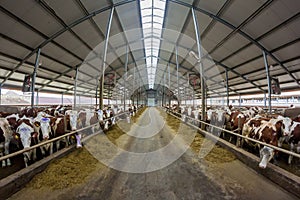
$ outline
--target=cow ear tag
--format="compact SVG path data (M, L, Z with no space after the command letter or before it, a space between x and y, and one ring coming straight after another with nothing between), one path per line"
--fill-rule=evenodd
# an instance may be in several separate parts
M37 121L36 123L35 121L34 125L37 127L39 127L40 126Z

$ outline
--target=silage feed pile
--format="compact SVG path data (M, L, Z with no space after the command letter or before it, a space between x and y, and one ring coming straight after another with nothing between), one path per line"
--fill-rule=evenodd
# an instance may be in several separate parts
M96 159L84 148L81 149L78 149L72 152L68 155L61 159L54 161L41 173L36 175L33 179L28 186L36 189L45 188L53 190L63 189L72 187L78 185L83 184L92 176L93 172L107 168ZM217 145L215 145L208 155L204 159L209 162L213 164L217 164L232 161L236 159L233 154ZM162 116L164 116L168 125L174 130L183 130L178 128L181 126L184 126L184 130L188 132L196 130L184 124L179 120L172 116L166 114ZM117 139L125 133L121 129L117 124L105 133L108 139L115 144ZM197 133L191 145L190 146L194 153L198 153L200 150L205 137ZM126 125L129 130L132 123L130 125L124 120L117 123L122 123L122 127ZM132 121L137 119L142 113L140 110L139 114L132 118ZM144 111L145 109L141 110Z
M78 149L74 151L65 157L61 159L54 161L41 173L36 175L33 179L29 184L28 187L32 188L37 189L45 188L54 190L57 189L62 189L74 186L80 184L84 183L92 173L94 171L98 168L105 167L95 159L86 149L82 148L83 149Z
M234 154L216 144L211 143L213 144L210 145L214 145L212 149L204 158L207 161L213 164L218 164L223 163L230 162L236 159L237 159L234 155ZM179 130L184 130L185 132L196 131L195 129L185 124L180 120L172 116L167 114L163 111L161 111L162 116L164 116L168 125L176 132ZM190 146L194 153L198 154L200 150L203 146L203 143L205 139L201 134L197 132L193 141ZM180 126L184 126L184 128L179 128Z
M63 189L68 188L85 183L92 176L93 172L105 169L107 167L102 164L89 153L89 151L84 148L80 149L77 149L66 156L60 159L54 161L41 173L36 175L29 184L28 187L36 189L40 189L43 188L53 190ZM116 125L112 127L105 133L108 139L115 144L117 139L125 133ZM132 121L137 119L146 108L142 108L136 116L132 117ZM131 123L130 125L124 120L117 122L130 129Z

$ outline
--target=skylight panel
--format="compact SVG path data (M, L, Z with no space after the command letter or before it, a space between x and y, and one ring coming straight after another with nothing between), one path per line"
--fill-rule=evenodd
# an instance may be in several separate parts
M142 24L144 39L144 44L146 60L146 64L148 79L149 88L153 88L154 86L155 77L160 45L160 39L161 37L164 18L166 2L165 0L140 0L140 7Z

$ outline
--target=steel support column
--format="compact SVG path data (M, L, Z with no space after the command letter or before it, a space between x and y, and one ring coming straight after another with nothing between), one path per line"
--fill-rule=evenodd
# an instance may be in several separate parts
M39 64L39 59L41 51L40 47L37 52L36 58L35 61L34 71L32 75L31 90L32 94L31 97L31 107L35 106L34 105L34 99L35 85L35 81L38 68Z
M205 92L205 88L204 73L202 62L202 58L203 54L201 47L201 40L199 31L199 27L197 17L195 13L195 12L194 8L191 9L193 18L195 32L197 44L198 53L199 63L199 70L201 78L201 93L202 105L201 116L201 120L205 120L206 108L206 102L205 98L206 98ZM202 122L201 127L203 129L204 129L204 125Z
M104 52L102 62L102 72L101 87L100 100L99 105L100 109L103 109L104 105L103 106L103 101L104 83L106 63L107 51L109 38L111 26L114 12L115 7L112 7L110 14L109 20L107 26L105 38Z
M74 96L73 109L76 109L76 105L77 93L77 86L78 72L78 68L80 67L76 66L75 78L74 85Z
M95 102L96 100L95 104L97 105L95 107L97 110L98 106L98 88L99 84L98 83L97 84L98 80L97 78L96 81L97 85L96 83L97 87L96 85L95 98Z
M125 62L124 77L124 90L123 88L124 95L123 93L124 97L122 98L124 98L124 102L123 107L125 112L126 104L126 85L127 77L128 61L128 44L126 47L126 58Z
M176 50L176 69L177 83L178 100L178 106L180 106L181 102L181 91L179 91L179 70L178 72L179 68L178 55L178 48L176 45L175 49L176 47L175 52Z
M64 103L64 93L62 93L61 100L61 105L65 104Z
M228 69L226 69L226 97L227 95L226 105L229 106L229 84L228 73Z
M267 78L268 88L268 111L270 114L272 109L271 104L271 84L270 73L268 63L267 56L265 51L263 51L264 62L266 71Z
M39 104L39 90L37 90L36 95L36 106L40 105Z
M266 92L264 92L264 108L266 108L266 103L267 97L266 96Z

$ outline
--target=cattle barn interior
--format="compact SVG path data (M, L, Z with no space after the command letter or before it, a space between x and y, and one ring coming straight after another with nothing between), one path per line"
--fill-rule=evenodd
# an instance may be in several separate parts
M300 199L300 193L300 0L124 0L1 0L0 9L0 199L33 199L37 198L58 199L224 199Z

